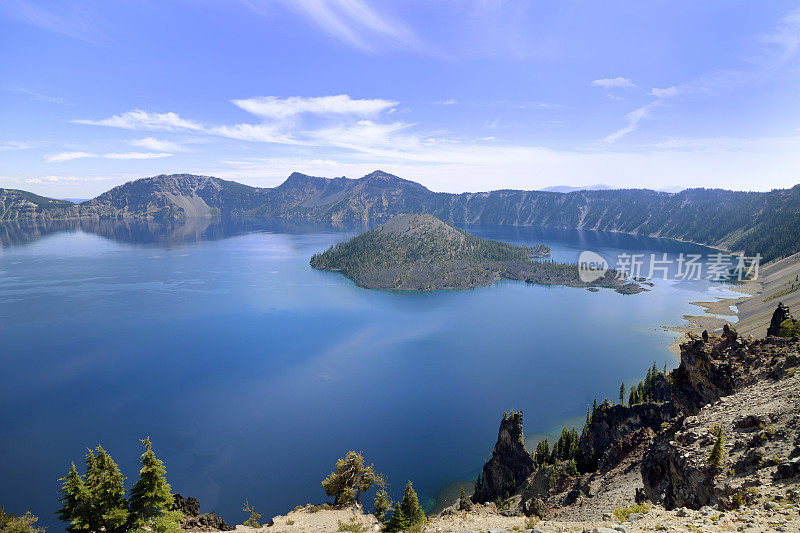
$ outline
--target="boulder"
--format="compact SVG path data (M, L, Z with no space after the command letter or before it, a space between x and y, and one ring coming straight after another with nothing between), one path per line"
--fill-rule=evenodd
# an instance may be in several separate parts
M173 495L174 500L172 510L179 511L185 516L181 521L181 529L185 531L201 531L205 532L216 531L233 531L235 528L229 525L213 511L201 514L198 500L192 497L184 497L177 493Z
M786 320L793 318L788 307L781 302L778 305L772 316L770 324L767 331L767 336L779 336L781 323Z

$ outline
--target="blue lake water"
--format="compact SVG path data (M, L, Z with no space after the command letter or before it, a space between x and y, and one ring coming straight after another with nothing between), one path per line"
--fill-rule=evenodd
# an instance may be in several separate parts
M60 478L73 460L81 467L85 449L103 443L129 478L138 473L139 439L149 435L159 456L165 460L174 491L199 498L203 511L214 509L231 524L244 521L241 504L246 497L267 519L301 504L326 500L320 484L338 457L351 449L361 450L389 480L394 497L400 496L406 480L411 479L427 504L451 481L474 478L491 452L503 410L524 410L527 434L546 433L566 419L582 418L593 399L616 398L621 380L638 381L652 363L676 365L668 347L675 337L659 326L680 324L682 314L699 312L690 302L722 294L722 286L705 282L656 282L655 290L635 295L509 282L462 292L406 293L363 290L336 273L315 271L308 266L310 255L348 237L352 232L239 224L232 230L206 221L195 225L74 227L0 231L6 240L0 251L0 396L0 504L19 513L31 507L56 532L64 527L55 518ZM621 252L704 252L695 245L615 234L524 228L467 228L481 237L551 245L555 259L572 261L586 248L611 256Z

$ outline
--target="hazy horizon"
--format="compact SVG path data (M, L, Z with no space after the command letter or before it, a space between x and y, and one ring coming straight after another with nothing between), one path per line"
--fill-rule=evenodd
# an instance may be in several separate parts
M340 0L126 3L10 0L0 4L0 42L7 52L2 60L0 154L0 187L21 189L53 197L88 198L134 178L183 172L210 175L262 187L278 186L292 171L327 177L359 177L379 168L443 193L605 184L617 188L703 187L748 190L787 188L800 182L800 129L796 100L800 83L800 8L797 2L743 3L654 2L634 5L624 2L402 2Z

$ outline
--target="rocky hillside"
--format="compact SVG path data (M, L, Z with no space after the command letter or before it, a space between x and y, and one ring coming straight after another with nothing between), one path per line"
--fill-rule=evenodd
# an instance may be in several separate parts
M256 188L212 177L181 174L142 179L117 187L90 201L78 205L45 199L20 191L0 190L0 219L45 219L87 217L112 218L183 218L201 216L237 216L289 218L300 221L336 224L372 224L384 222L398 214L427 212L447 222L458 224L528 225L612 231L679 239L744 251L749 255L759 253L768 260L787 256L800 251L800 242L795 237L800 231L800 184L790 189L759 193L701 189L689 189L676 194L646 190L600 190L563 193L540 191L501 190L488 192L454 194L434 192L417 183L380 171L376 171L358 179L313 177L295 172L282 184L274 188ZM24 200L21 195L36 197Z
M800 497L800 339L770 335L764 339L742 338L727 325L721 335L693 336L681 346L681 365L666 376L655 371L649 382L648 400L634 405L603 403L594 409L582 433L576 453L578 469L566 462L540 465L524 448L521 413L503 417L495 451L485 465L472 499L475 503L496 501L501 515L534 515L545 520L624 521L612 515L615 510L633 508L641 513L656 510L662 518L706 528L724 517L733 518L747 531L750 522L754 531L775 530L790 531L800 523L797 511ZM782 305L776 311L776 322L786 319L789 311Z
M51 199L20 190L0 188L0 221L9 220L36 220L36 221L79 217L79 211L76 205L68 201Z

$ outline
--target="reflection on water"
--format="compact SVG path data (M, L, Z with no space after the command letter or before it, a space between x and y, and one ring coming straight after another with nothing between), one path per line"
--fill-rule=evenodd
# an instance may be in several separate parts
M168 248L196 242L217 240L253 232L266 232L299 234L326 231L347 231L351 227L335 226L294 221L289 219L261 219L239 218L234 219L214 218L192 218L172 221L154 220L110 220L84 219L41 221L32 222L24 221L0 221L0 245L6 247L29 243L46 236L62 232L82 232L96 235L116 241ZM363 228L363 226L352 226L354 230Z

